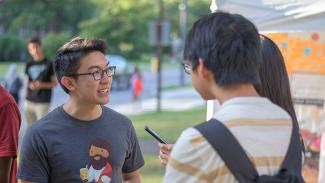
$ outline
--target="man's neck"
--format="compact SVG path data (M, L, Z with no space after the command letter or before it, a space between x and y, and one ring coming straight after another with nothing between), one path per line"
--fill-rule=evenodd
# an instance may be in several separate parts
M39 62L43 60L44 60L45 57L43 55L39 55L39 56L33 58L34 61Z
M259 97L259 95L256 91L253 85L249 84L237 84L239 85L235 85L224 87L216 87L218 88L214 90L214 95L218 100L220 103L221 104L230 99L240 97Z
M71 116L75 118L80 120L87 121L94 120L100 117L102 113L102 109L100 105L91 105L83 103L76 101L74 101L70 99L63 105L63 109Z

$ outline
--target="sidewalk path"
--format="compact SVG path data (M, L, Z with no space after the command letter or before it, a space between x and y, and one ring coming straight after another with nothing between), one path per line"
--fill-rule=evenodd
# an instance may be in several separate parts
M156 141L144 140L143 141L139 141L140 148L142 153L144 154L157 155L158 157L159 153L159 149L158 144Z
M161 109L164 110L171 110L176 111L190 109L199 106L205 105L205 101L201 99L201 98L197 92L192 88L180 88L182 89L177 89L168 91L164 91L161 96ZM132 115L141 114L147 112L151 112L156 110L157 101L156 98L152 98L143 100L139 103L132 103L117 105L113 105L107 104L107 106L123 114L128 115Z

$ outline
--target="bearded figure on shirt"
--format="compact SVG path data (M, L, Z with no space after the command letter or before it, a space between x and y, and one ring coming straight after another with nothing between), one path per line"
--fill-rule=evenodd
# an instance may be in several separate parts
M109 162L109 154L110 156L108 143L105 140L101 139L95 139L91 144L89 147L89 167L88 172L89 178L88 182L95 183L109 183L111 180L112 172L112 168Z

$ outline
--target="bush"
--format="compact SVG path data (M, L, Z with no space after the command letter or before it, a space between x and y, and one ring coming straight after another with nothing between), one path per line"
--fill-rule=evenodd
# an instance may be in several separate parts
M0 61L16 61L24 59L23 57L27 55L26 54L25 41L17 36L8 34L6 34L0 36Z
M54 58L58 49L66 42L70 40L70 36L69 35L64 33L57 34L49 33L51 34L48 34L42 39L42 43L44 51L44 53L48 59L54 60Z

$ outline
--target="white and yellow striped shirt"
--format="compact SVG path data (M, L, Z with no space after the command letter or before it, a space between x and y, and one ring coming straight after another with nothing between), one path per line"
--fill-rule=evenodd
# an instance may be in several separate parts
M214 118L224 123L234 135L256 167L259 174L267 174L272 175L276 173L283 160L289 145L292 127L292 121L288 113L265 98L257 97L243 97L231 99L225 102L215 114ZM227 183L236 183L237 181L225 165L223 161L218 155L212 147L198 131L192 127L184 131L177 141L172 151L166 170L164 181L166 183L205 183L209 182L218 183L222 182Z

